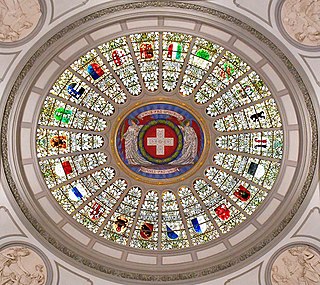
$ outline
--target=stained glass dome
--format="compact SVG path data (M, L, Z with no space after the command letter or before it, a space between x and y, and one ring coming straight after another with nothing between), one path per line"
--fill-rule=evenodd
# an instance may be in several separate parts
M36 150L39 165L48 190L62 209L81 226L100 238L109 240L127 247L152 250L167 250L185 248L200 245L220 238L232 231L249 218L262 204L272 190L281 166L284 138L281 118L277 104L268 86L254 69L237 55L220 45L203 38L182 33L168 32L145 32L119 37L101 44L90 50L73 62L56 78L43 103L39 116L36 134Z

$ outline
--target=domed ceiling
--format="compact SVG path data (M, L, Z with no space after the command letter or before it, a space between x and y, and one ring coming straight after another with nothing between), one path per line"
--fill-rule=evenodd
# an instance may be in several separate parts
M257 73L243 60L228 50L210 41L186 34L170 32L146 32L120 37L104 43L91 50L72 63L56 80L44 102L40 112L36 139L37 155L42 173L50 192L63 209L79 223L97 235L130 247L163 250L188 247L209 242L230 231L251 216L271 191L280 170L283 148L283 136L282 123L277 105L269 89ZM162 186L153 190L153 184ZM126 172L129 179L123 178Z
M316 125L313 116L314 112L306 87L286 56L267 38L240 20L211 8L206 8L191 4L150 1L104 9L82 18L62 29L35 52L16 81L6 110L7 114L3 129L8 135L9 146L4 144L5 171L13 194L24 214L44 240L59 250L62 257L107 278L126 278L126 282L144 281L153 284L161 281L194 282L194 278L213 278L225 270L232 270L263 253L268 245L284 230L299 208L308 191L315 164L316 148L311 152L306 145L317 144ZM276 199L279 204L277 211L266 219L268 208ZM15 141L15 133L20 133L21 139ZM170 13L171 8L176 8L176 16ZM28 123L24 118L28 116L33 118ZM299 142L303 135L305 144Z

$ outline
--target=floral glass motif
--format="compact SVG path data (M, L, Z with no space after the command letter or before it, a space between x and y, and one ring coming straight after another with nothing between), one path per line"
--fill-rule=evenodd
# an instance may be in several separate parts
M180 93L184 96L189 96L194 90L200 82L200 81L207 73L209 69L220 54L223 50L223 48L216 44L214 44L201 38L196 38L194 45L191 52L189 61L183 76L183 80L180 87Z
M259 208L273 188L279 173L282 161L285 138L281 115L276 101L267 85L252 67L240 57L215 43L199 37L177 32L154 32L150 31L115 38L89 50L68 66L56 79L44 100L39 114L35 140L39 168L50 194L70 217L97 236L127 247L149 250L173 250L204 244L218 238L231 231L248 218ZM181 95L190 115L195 102L204 115L198 127L205 125L216 134L208 149L214 144L216 151L209 158L211 162L202 173L198 172L187 180L174 182L157 190L139 180L126 180L122 177L123 169L115 163L110 141L114 140L109 129L117 128L116 114L121 116L122 108L127 108L129 114L138 110L126 105L136 103L143 91L156 101L160 98L156 94L165 94L178 100ZM115 131L123 143L123 136L128 127L147 126L142 130L148 132L150 115L155 116L159 127L166 129L173 123L177 124L177 143L181 139L179 134L192 127L197 135L198 126L185 120L179 121L180 116L186 116L177 106L164 111L155 106L158 102L143 106L146 116L139 116L139 124L132 117ZM170 161L170 167L184 155L178 153ZM153 169L166 168L165 160ZM204 139L196 151L205 149ZM141 144L136 146L144 157ZM162 107L171 103L161 102Z
M119 78L126 88L129 93L135 96L140 94L142 90L141 86L130 50L127 37L121 37L103 44L98 47L100 51L106 59L109 64L113 69Z
M192 37L188 35L178 33L164 32L162 38L163 43L162 68L162 72L163 86L164 90L168 91L172 91L176 88L178 79L182 70L186 55L189 50Z
M186 232L184 228L184 224L182 223L181 216L179 210L179 206L176 198L174 194L170 191L165 191L162 195L162 249L178 248L182 248L188 246L189 242L188 243Z
M130 35L130 38L133 48L140 70L140 72L146 87L149 91L154 91L158 89L159 85L159 32L150 32L148 33L142 33Z

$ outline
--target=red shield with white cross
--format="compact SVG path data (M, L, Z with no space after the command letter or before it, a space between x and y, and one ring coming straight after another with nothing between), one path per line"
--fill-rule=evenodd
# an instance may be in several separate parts
M181 132L178 126L171 121L165 120L159 119L161 120L154 120L145 125L140 131L138 141L139 149L143 157L150 162L158 164L162 164L167 163L175 159L179 154L181 150L183 141Z
M205 140L203 130L196 117L187 110L171 103L149 103L132 110L121 122L117 128L116 139L116 149L121 160L127 168L138 175L156 180L173 178L182 175L192 168L198 161L201 156L205 144Z
M154 158L167 158L171 156L175 151L177 147L178 141L177 135L172 128L168 126L163 124L159 124L151 127L147 130L144 136L144 140L143 142L144 148L149 155Z

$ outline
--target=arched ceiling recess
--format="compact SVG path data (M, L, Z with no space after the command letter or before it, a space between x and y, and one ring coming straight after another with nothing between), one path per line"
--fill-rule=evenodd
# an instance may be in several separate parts
M313 107L304 83L288 59L273 42L259 32L226 11L179 2L161 2L147 1L106 8L86 15L60 30L33 54L17 78L9 95L2 126L2 151L4 167L9 186L18 205L45 243L52 244L62 257L85 269L94 269L97 275L112 279L126 278L125 282L194 282L213 278L226 271L231 271L258 257L281 232L285 231L308 193L314 171L317 153L317 130ZM276 205L277 209L271 216L270 209Z

